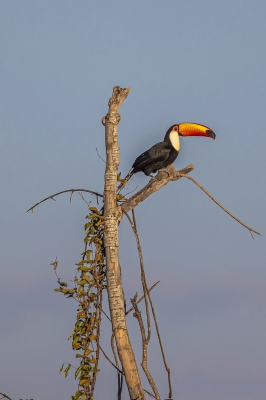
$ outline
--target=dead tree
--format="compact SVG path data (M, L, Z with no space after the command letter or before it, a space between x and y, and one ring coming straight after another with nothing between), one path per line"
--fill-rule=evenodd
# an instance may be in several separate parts
M114 333L119 356L123 369L131 400L132 399L145 398L144 393L136 361L129 337L127 328L120 266L119 262L118 239L118 225L122 217L122 212L121 207L117 205L116 196L116 188L119 162L118 131L118 124L120 120L120 116L118 112L123 101L128 96L129 90L115 87L112 98L108 102L109 107L108 114L101 120L105 126L106 162L104 196L104 224L105 228L104 241L106 261L107 286L112 327Z

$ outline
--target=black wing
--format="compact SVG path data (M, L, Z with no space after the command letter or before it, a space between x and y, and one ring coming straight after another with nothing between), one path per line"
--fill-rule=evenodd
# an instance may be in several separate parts
M166 160L168 157L171 151L171 149L167 143L163 142L159 142L143 153L139 156L137 158L133 164L132 166L133 170L137 171L141 171L142 170L147 166L151 164L154 164L158 162L162 162Z

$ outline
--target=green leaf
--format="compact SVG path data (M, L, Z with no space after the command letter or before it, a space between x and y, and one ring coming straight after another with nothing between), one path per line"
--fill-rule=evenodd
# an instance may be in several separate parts
M76 264L78 267L79 265L79 270L80 268L80 266L84 266L84 264L88 264L92 262L90 259L86 259L84 260L83 260Z
M87 349L84 354L86 356L90 355L89 354L93 352L93 350Z
M61 368L60 369L59 373L60 373L64 370L63 369L65 363L63 363Z
M86 266L82 266L78 268L78 270L86 272L90 270L90 268Z
M80 358L85 357L81 354L79 353L75 355L76 358Z
M97 361L93 355L89 360L89 362L95 364Z
M64 286L66 287L69 285L65 282L58 281L58 282L60 286Z
M87 280L83 279L79 281L78 280L77 285L79 285L83 286L88 283Z
M87 222L84 226L84 229L86 230L93 225L92 224L91 222Z
M75 294L76 293L76 289L69 289L68 292L70 294Z
M55 288L54 291L58 292L62 292L62 289L60 288Z
M72 345L72 349L75 350L80 350L81 348L81 347L80 343L76 343L75 345Z
M64 372L65 374L65 379L68 375L68 373L71 367L71 364L69 364L66 368Z
M90 276L85 273L81 274L84 275L82 277L84 281L85 279L86 283L89 283L91 278L90 277Z
M92 371L93 369L93 367L92 366L87 364L88 365L83 365L81 366L82 370L87 372L88 371Z
M79 400L80 398L80 396L84 395L84 392L80 390L78 390L75 394L75 396L72 396L72 400Z
M77 378L82 368L82 365L80 365L75 372L75 380Z
M79 336L77 335L73 338L72 345L74 345L78 342L79 338Z
M88 214L87 219L91 219L94 218L99 217L99 215L95 213L93 213L89 215Z
M89 207L89 210L94 212L98 214L99 213L100 215L100 211L95 207Z

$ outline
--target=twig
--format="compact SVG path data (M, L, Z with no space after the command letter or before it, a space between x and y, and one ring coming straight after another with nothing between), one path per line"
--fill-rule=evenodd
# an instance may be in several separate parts
M145 299L146 312L147 316L147 321L148 333L147 340L149 343L151 334L150 320L150 316L148 302L150 296L147 285L143 259L141 247L138 235L136 228L136 221L135 217L134 208L132 211L134 230L135 236L137 241L137 245L138 249L140 262L141 272L141 277Z
M10 397L5 394L0 392L0 395L4 396L0 399L2 399L5 398L11 400L12 400Z
M163 359L164 365L168 375L169 396L170 400L172 397L172 389L171 382L170 369L167 364L165 356L161 338L158 325L156 316L152 300L150 294L150 289L147 293L152 311L153 317L155 324L157 334L160 347ZM136 239L139 254L139 258L143 264L142 252L139 238L137 228L135 214L134 209L132 210L133 220L133 225L129 216L125 213L128 218L130 222ZM143 266L143 271L144 269L144 264Z
M131 219L129 215L125 212L125 214L127 217L130 223L134 233L136 239L138 250L140 262L141 274L141 279L143 287L146 311L147 319L147 324L148 334L146 339L149 343L151 333L150 324L150 316L148 302L148 297L149 295L147 286L143 260L142 253L140 245L140 243L135 227L136 227L135 222L135 217L134 210L132 210L133 222Z
M78 192L78 193L83 201L87 204L88 208L90 204L87 202L82 193L83 192ZM74 193L71 193L71 197L72 195Z
M149 292L161 281L159 281L157 282L148 289L148 293ZM126 313L126 315L133 311L134 309L134 307L131 307ZM138 304L143 300L145 296L144 295L137 301L137 305Z
M122 371L118 368L117 367L110 359L106 354L100 345L100 349L105 357L112 365L118 372L124 375L124 372Z
M102 310L103 313L107 318L111 323L111 321L110 317L106 314L104 310Z
M114 344L115 335L113 331L111 338L111 346L115 360L116 364L116 369L119 371L117 376L118 382L118 400L121 400L122 387L123 381L122 379L124 374L123 372L121 376L118 359L115 348L115 342Z
M57 201L53 198L59 195L64 193L71 192L71 195L70 200L71 202L72 194L75 192L85 192L93 194L97 196L97 198L100 197L104 198L103 197L103 195L93 191L85 189L68 189L70 190L65 190L54 194L50 196L49 196L41 201L37 203L33 206L27 210L27 212L31 211L33 212L35 207L36 207L40 204L50 199L55 200L53 201Z
M155 324L157 334L163 359L166 371L167 371L168 376L169 394L169 398L172 398L172 389L171 382L170 369L167 364L161 339L159 329L155 312L152 300L149 292L148 291L148 296L150 304L152 311L153 317ZM135 215L134 208L132 211L134 226L135 235L137 242L138 249L140 257L141 258L143 264L142 252L139 238L137 228ZM143 265L143 272L144 270L144 263Z
M117 368L118 369L119 369L118 366L119 366L118 359L116 353L114 342L114 338L115 338L114 332L113 331L111 338L111 346L115 360Z
M142 341L142 361L141 365L150 385L152 388L155 396L154 397L158 400L160 400L160 396L154 381L151 375L147 366L147 350L149 341L146 337L145 332L145 330L142 318L136 302L137 296L137 292L133 299L130 299L135 311L133 315L138 321L141 333Z
M127 196L132 193L133 193L137 190L138 186L138 185L135 187L136 188L131 191L125 194L124 196L126 199L126 195Z
M96 149L97 154L102 161L106 164L106 162L100 155L97 148Z
M149 396L155 398L156 400L156 397L150 392L145 389L143 389Z
M131 301L133 307L135 311L134 315L138 320L141 332L142 340L142 362L141 364L144 371L152 389L154 393L156 399L160 399L160 395L153 379L148 369L147 362L147 357L148 353L147 352L151 334L150 317L148 301L149 301L151 305L151 299L149 291L147 287L146 277L145 274L144 265L141 247L140 242L138 235L134 210L132 211L133 222L129 215L125 213L130 223L134 233L137 244L138 251L140 263L141 273L141 279L143 287L145 302L146 313L147 319L147 324L148 334L146 338L145 331L143 321L137 305L137 293Z
M257 231L256 231L245 224L231 213L219 202L198 182L193 178L189 176L185 175L182 174L182 176L192 181L193 182L202 190L221 208L229 215L239 223L243 226L249 230L252 237L254 239L252 232L256 233L258 235L263 236Z

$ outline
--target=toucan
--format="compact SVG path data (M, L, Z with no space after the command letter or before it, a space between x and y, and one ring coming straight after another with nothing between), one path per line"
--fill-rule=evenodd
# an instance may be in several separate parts
M143 171L146 176L151 176L151 173L154 173L161 169L163 169L174 162L179 154L180 146L180 136L203 136L215 139L216 135L209 127L200 124L188 122L172 125L167 131L164 138L164 141L157 143L137 157L133 164L131 169L126 177L122 181L118 188L120 190L122 189L133 174Z

